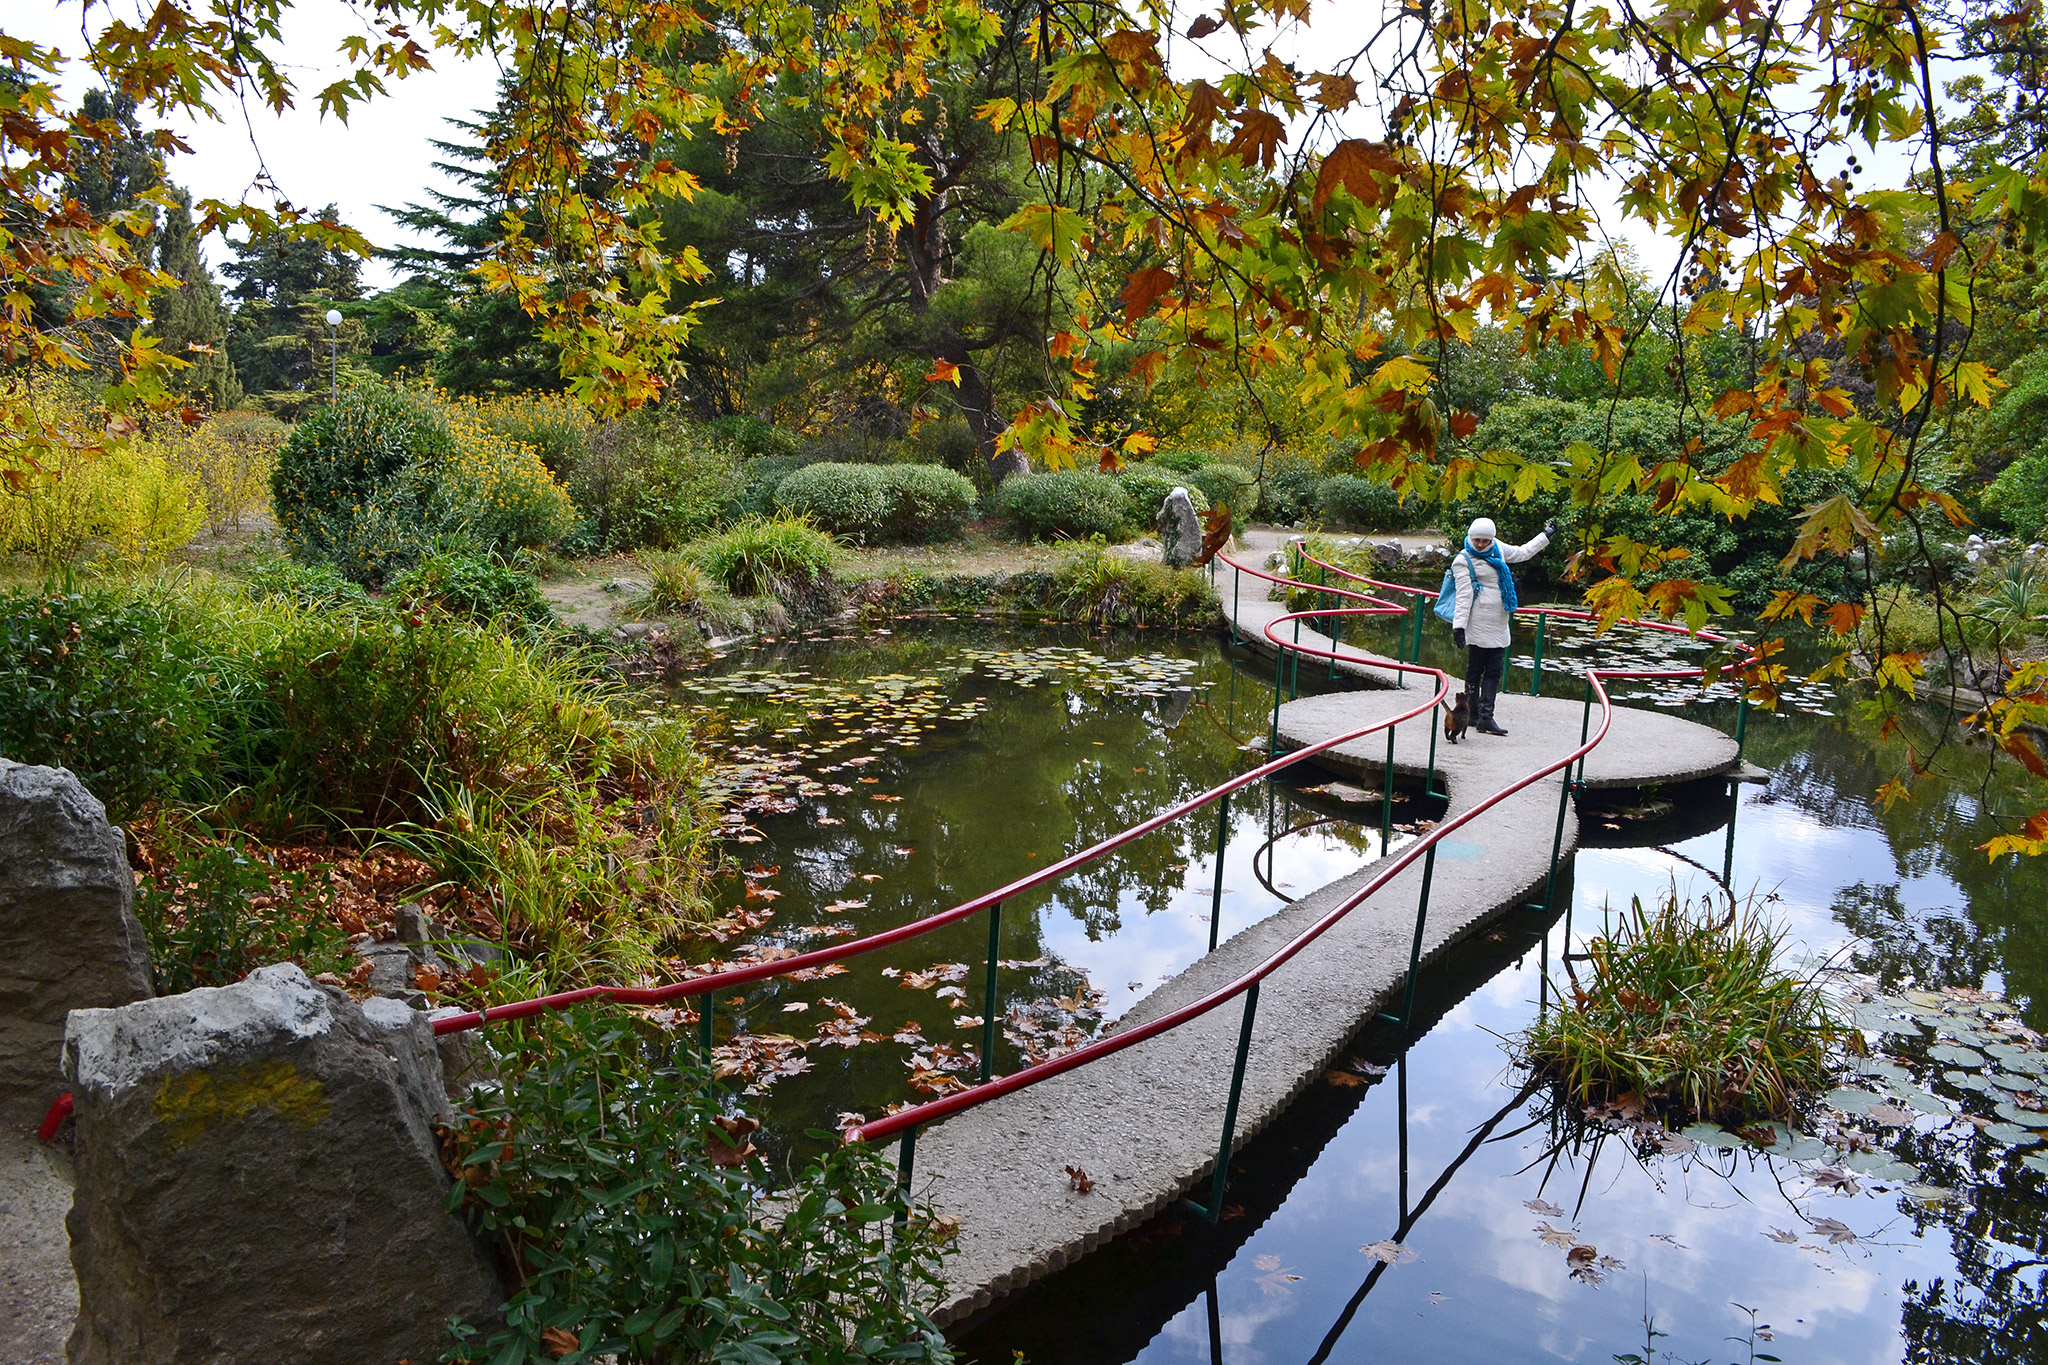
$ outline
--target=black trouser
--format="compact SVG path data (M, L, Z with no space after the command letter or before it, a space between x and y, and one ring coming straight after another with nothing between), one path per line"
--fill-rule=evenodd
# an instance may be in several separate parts
M1489 647L1469 646L1465 681L1468 703L1473 722L1491 718L1503 675L1507 647Z

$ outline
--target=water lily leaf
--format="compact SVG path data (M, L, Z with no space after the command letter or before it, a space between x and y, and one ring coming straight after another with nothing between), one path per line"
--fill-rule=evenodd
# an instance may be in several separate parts
M1845 1113L1862 1114L1881 1101L1881 1097L1868 1091L1851 1088L1840 1088L1830 1091L1823 1100L1829 1107Z
M2001 1089L2014 1092L2024 1092L2033 1090L2038 1083L2036 1078L2023 1074L2002 1072L1985 1077L1992 1085Z
M1680 1130L1683 1136L1697 1145L1718 1148L1729 1148L1737 1146L1741 1140L1716 1124L1697 1123Z
M1985 1065L1985 1057L1970 1047L1952 1044L1938 1044L1928 1049L1928 1057L1934 1061L1959 1066L1975 1068Z
M2048 1174L2048 1153L2035 1153L2022 1158L2020 1164L2043 1174Z
M1999 1103L1994 1110L1997 1116L2011 1123L2034 1129L2048 1128L2048 1112L2026 1109L2011 1103Z

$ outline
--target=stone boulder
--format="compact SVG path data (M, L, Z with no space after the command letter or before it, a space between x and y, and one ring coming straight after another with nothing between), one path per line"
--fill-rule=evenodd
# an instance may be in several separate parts
M1195 562L1201 555L1203 534L1190 497L1185 488L1176 487L1163 499L1156 521L1160 540L1162 562L1171 567L1184 567Z
M135 888L122 833L108 822L103 806L67 770L24 765L0 758L0 1121L16 1129L34 1124L64 1088L59 1064L66 1014L74 1008L119 1006L152 994L147 944L133 909Z
M486 1324L505 1297L488 1255L444 1203L449 1184L432 1124L448 1110L428 1017L395 1000L373 999L359 1007L338 989L313 984L295 964L261 968L236 985L72 1014L64 1040L64 1066L76 1097L76 1198L67 1221L82 1305L68 1350L72 1365L390 1364L438 1360L451 1343L444 1326L451 1315Z

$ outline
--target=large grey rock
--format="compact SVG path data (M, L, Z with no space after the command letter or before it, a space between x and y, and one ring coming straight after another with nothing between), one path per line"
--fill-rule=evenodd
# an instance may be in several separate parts
M1187 490L1176 487L1162 501L1157 520L1163 562L1172 567L1184 567L1199 558L1202 550L1202 530Z
M0 1121L14 1128L37 1121L63 1088L59 1062L66 1013L73 1008L117 1006L150 996L151 990L147 943L133 911L134 885L121 832L108 822L103 806L67 770L0 761Z
M440 1065L427 1016L394 1000L374 999L359 1008L340 990L313 984L295 964L262 967L237 985L72 1014L64 1041L65 1071L77 1100L77 1197L68 1221L82 1307L68 1350L73 1365L267 1365L279 1361L365 1365L440 1359L451 1314L481 1323L504 1298L487 1255L443 1202L449 1185L431 1124L447 1112Z

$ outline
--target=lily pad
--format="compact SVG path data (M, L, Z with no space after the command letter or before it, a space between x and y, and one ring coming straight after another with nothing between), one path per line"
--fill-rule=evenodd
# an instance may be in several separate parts
M1914 1005L1939 1010L1951 1004L1948 997L1936 992L1914 989L1909 989L1902 993L1905 1000Z
M1882 1097L1863 1090L1850 1088L1838 1088L1825 1095L1824 1102L1830 1107L1845 1113L1856 1114L1866 1113L1873 1105L1881 1102Z
M2048 1174L2048 1153L2035 1153L2021 1159L2021 1164L2044 1174Z
M1842 1164L1853 1170L1874 1180L1895 1181L1917 1181L1921 1175L1919 1168L1894 1160L1888 1152L1876 1150L1855 1152L1845 1157Z
M2030 1075L2001 1072L1985 1078L1993 1085L2004 1090L2017 1092L2033 1090L2038 1084L2038 1079Z
M1912 1073L1897 1064L1881 1059L1865 1059L1856 1068L1859 1074L1874 1076L1897 1082L1912 1082Z
M1921 1032L1921 1026L1917 1020L1893 1018L1880 1004L1873 1002L1856 1006L1852 1013L1855 1025L1862 1029L1884 1033L1912 1035Z
M2011 1124L1992 1124L1981 1131L1986 1139L2003 1146L2028 1146L2042 1141L2042 1135L2030 1129Z
M1987 1077L1977 1073L1958 1070L1949 1070L1942 1073L1942 1078L1946 1083L1959 1088L1983 1092L1987 1092L1994 1088Z
M1893 1097L1905 1104L1922 1112L1947 1118L1952 1112L1948 1104L1940 1099L1916 1088L1900 1087L1893 1091Z
M1987 1062L1984 1056L1971 1048L1953 1044L1938 1044L1928 1049L1928 1055L1931 1060L1951 1065L1974 1068L1981 1067Z
M1716 1124L1706 1123L1696 1123L1681 1130L1682 1135L1697 1145L1719 1148L1731 1148L1743 1145L1741 1139Z
M2023 1109L2011 1103L2001 1103L1996 1106L1994 1111L1999 1117L2012 1123L2035 1129L2048 1128L2048 1112Z

